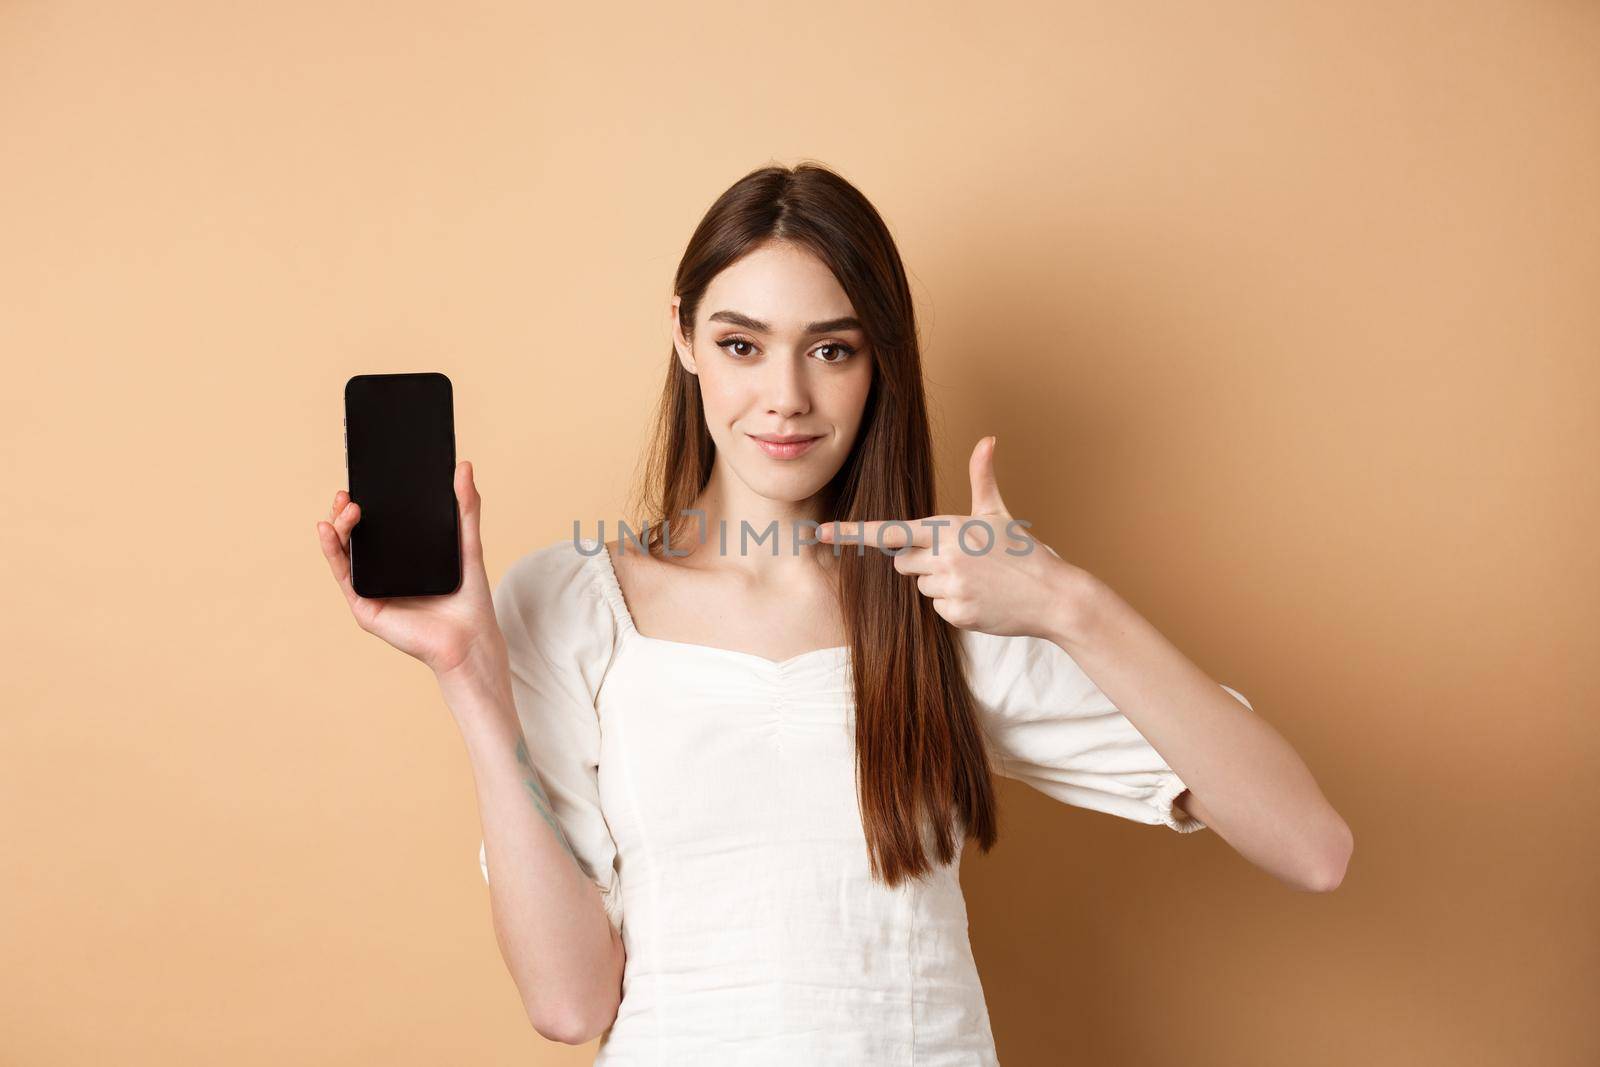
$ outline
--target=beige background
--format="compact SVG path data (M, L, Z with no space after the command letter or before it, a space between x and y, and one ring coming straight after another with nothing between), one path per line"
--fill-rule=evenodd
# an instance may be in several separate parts
M5 360L6 703L0 746L7 871L0 885L0 1061L9 1064L587 1064L594 1051L548 1044L529 1029L493 942L468 763L426 670L357 630L330 580L312 529L341 482L341 383L354 372L441 369L456 381L460 452L479 468L492 579L520 554L619 511L666 358L670 274L694 223L720 190L754 166L816 157L859 184L895 230L919 299L948 507L966 502L965 459L978 436L995 431L1004 495L1065 556L1106 578L1217 679L1241 689L1303 753L1357 835L1348 880L1333 896L1298 896L1248 865L1210 832L1186 837L1065 807L1006 782L1003 845L965 868L974 943L1005 1065L1576 1064L1600 1061L1595 795L1600 389L1600 8L1588 2L881 5L728 3L618 12L572 5L10 3L0 5L0 344Z

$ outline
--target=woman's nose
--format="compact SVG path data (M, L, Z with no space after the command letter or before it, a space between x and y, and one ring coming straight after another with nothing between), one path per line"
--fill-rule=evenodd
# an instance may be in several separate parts
M769 377L764 384L770 413L782 418L789 418L809 411L809 388L801 356L792 356L786 359L777 359L769 362Z

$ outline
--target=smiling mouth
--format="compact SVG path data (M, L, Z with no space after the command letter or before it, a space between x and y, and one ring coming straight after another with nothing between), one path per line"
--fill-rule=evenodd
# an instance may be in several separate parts
M821 435L812 436L790 435L769 435L762 437L747 435L768 456L778 459L794 459L804 454L818 441L822 439Z

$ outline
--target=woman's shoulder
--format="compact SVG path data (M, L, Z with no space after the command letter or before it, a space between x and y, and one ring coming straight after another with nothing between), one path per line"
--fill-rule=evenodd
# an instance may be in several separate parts
M609 639L614 635L615 626L601 570L603 545L593 539L566 537L525 552L508 567L494 591L493 600L503 628L509 623L533 635L571 636L574 629L592 631Z
M517 557L507 569L500 584L521 593L547 593L562 586L593 584L589 565L595 556L591 541L567 537L534 548Z
M1040 639L1021 636L996 635L983 631L961 628L957 631L959 643L968 659L970 668L992 670L1005 667L1009 662L1037 655L1039 650L1031 646Z
M996 635L981 631L963 629L958 636L964 652L967 682L985 710L995 711L1017 706L1038 705L1074 705L1093 700L1097 694L1094 684L1078 663L1061 647L1049 639L1030 635Z

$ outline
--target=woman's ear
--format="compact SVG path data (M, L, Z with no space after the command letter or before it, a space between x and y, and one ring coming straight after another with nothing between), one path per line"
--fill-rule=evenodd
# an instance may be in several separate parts
M670 325L675 351L679 362L690 375L696 374L696 366L692 353L692 346L682 330L679 315L681 298L675 295L672 300L669 312Z

